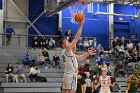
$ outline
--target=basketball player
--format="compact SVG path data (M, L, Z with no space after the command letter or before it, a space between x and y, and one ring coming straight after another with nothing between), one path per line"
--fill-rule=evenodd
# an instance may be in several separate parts
M71 43L66 39L65 38L61 39L59 43L63 50L62 51L62 55L65 67L65 69L63 77L63 87L62 85L63 90L62 93L75 93L76 91L77 83L77 79L78 65L77 61L82 60L89 56L89 55L93 55L95 52L96 51L92 48L88 50L85 54L81 55L77 55L74 53L75 49L75 47L81 35L84 22L85 21L83 21L79 23L80 25L80 26L77 33L74 38L72 42Z
M134 73L129 76L127 80L127 86L126 93L136 93L136 92L140 87L140 74L139 76L140 73L139 68L135 68L134 71Z
M98 85L95 87L95 91L97 88L98 87L101 85L101 88L99 93L111 93L110 90L111 83L110 76L105 75L107 74L107 72L105 68L102 68L102 75L100 76Z

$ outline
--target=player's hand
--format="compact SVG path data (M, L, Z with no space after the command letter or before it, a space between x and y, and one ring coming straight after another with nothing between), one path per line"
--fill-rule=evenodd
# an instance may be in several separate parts
M83 21L79 23L81 27L84 23L85 21L85 18Z
M94 55L96 51L95 48L91 47L92 48L89 48L87 52L88 52L88 55Z
M134 81L137 83L139 83L140 81L139 80Z
M95 86L95 90L97 90L98 86Z
M93 90L90 92L93 93L95 91Z

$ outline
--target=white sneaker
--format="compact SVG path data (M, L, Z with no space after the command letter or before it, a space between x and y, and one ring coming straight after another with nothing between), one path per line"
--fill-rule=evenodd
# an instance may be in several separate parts
M45 67L45 69L48 69L48 67Z
M119 93L121 93L121 90L119 90Z

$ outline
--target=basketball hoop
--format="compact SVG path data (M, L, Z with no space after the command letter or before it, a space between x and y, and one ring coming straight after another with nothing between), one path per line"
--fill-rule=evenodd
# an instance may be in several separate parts
M88 2L84 0L77 0L77 2L73 4L69 7L71 15L71 22L74 23L79 23L77 22L76 22L75 18L75 14L76 15L80 13L82 13L84 15L83 13L85 9L87 4L88 4Z

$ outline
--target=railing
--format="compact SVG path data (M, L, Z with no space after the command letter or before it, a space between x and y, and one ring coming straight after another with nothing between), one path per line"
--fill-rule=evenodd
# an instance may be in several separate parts
M59 37L56 35L34 35L30 34L26 35L16 34L11 34L11 41L10 45L19 46L29 46L31 42L29 42L29 39L34 39L33 38L34 36L38 36L36 37L41 38L42 36L46 36L48 38L52 37L56 39L57 38ZM2 46L6 46L6 44L7 40L6 35L9 35L5 33L4 35L4 33L0 33L0 41L2 42ZM30 40L30 41L31 41L32 40Z
M129 40L136 45L139 41L140 43L140 39L124 39L125 46L127 44ZM108 44L110 50L111 48L112 50L112 43L114 39L109 39L109 46ZM119 38L118 41L121 41L123 39Z
M47 39L51 37L54 39L55 39L57 46L58 44L58 35L36 35L30 34L26 35L16 34L11 34L11 42L10 40L11 43L9 45L13 46L11 45L15 46L26 46L27 47L31 45L31 42L34 36L37 36L39 40L40 40L42 36L46 36ZM0 33L0 41L2 41L2 46L6 46L6 44L7 40L6 35L9 35L5 33ZM88 38L88 40L90 40L94 38L92 37L82 37L84 41L84 38Z
M57 45L58 43L58 36L56 35L36 35L30 34L26 35L16 34L12 34L11 41L10 45L17 46L26 46L26 47L30 46L32 40L34 36L37 36L40 40L42 36L46 36L47 38L47 39L51 37L56 40ZM6 35L9 35L5 33L0 33L0 42L2 42L2 46L5 46L6 44L7 38L6 40ZM124 39L126 44L128 40L130 40L135 43L140 42L140 39ZM111 49L112 47L112 41L115 39L109 39L109 40L108 46L105 47ZM84 41L84 38L88 38L88 40L92 40L94 38L92 37L82 37ZM118 39L119 41L122 39ZM98 39L97 40L98 42Z

